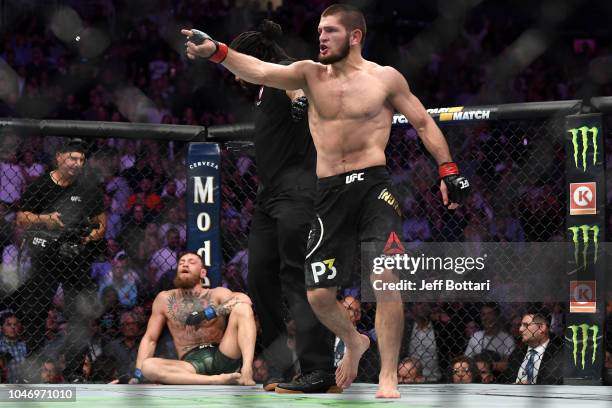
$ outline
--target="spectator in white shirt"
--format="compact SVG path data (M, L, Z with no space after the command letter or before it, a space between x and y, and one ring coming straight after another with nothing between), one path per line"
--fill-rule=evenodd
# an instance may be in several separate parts
M14 151L10 151L8 152L2 152L3 159L0 163L0 200L8 205L12 205L19 201L26 186L26 180L23 173L22 168L17 162L16 156Z
M481 325L484 330L477 331L469 340L464 355L468 357L472 357L487 350L493 353L494 357L493 370L499 372L504 371L507 367L508 358L515 348L514 340L512 336L501 328L500 310L496 303L486 303L481 307L480 314Z
M160 226L158 230L158 234L160 241L164 246L167 245L167 233L171 228L175 229L179 232L180 242L183 246L186 242L186 228L185 224L181 223L179 220L178 208L174 207L170 207L166 212L165 223Z
M25 179L28 184L46 172L45 166L42 164L35 161L34 153L30 149L23 152L22 162L21 165L23 173Z
M152 256L149 265L156 270L155 282L158 282L165 273L169 271L175 271L178 264L177 262L180 249L180 237L179 232L174 228L172 228L167 231L166 235L167 245L155 252Z

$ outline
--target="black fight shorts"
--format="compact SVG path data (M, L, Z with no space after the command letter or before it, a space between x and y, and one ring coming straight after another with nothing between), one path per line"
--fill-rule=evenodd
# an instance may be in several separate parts
M317 194L315 202L316 218L312 224L309 235L305 268L306 286L310 288L347 286L353 284L361 266L361 243L376 243L382 249L393 232L401 237L401 226L402 218L400 205L392 189L389 174L384 166L378 166L318 179Z

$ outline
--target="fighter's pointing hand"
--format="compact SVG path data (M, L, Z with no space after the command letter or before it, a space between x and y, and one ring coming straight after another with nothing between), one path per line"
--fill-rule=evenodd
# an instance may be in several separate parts
M209 35L199 30L194 29L188 30L183 28L180 32L187 37L187 42L185 43L187 56L189 59L204 58L216 63L221 63L225 58L228 52L228 46L211 38Z

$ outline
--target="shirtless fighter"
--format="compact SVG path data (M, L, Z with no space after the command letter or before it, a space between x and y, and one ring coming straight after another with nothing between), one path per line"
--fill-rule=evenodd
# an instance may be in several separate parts
M135 370L130 383L137 383L146 380L166 384L230 384L255 385L252 376L252 368L256 335L256 327L250 299L245 294L233 292L223 287L209 289L201 287L201 280L207 275L201 259L197 254L188 252L181 256L178 263L177 274L174 283L177 288L159 293L153 303L152 313L145 333L140 343ZM153 357L157 342L165 324L167 324L174 342L180 361Z
M382 66L364 59L361 52L366 32L364 15L352 6L335 4L329 7L322 13L318 28L320 47L318 62L304 60L286 66L267 63L235 51L198 30L181 30L187 36L186 51L189 59L201 57L223 65L244 81L287 90L302 89L309 100L309 125L317 153L316 171L318 179L316 205L317 215L309 242L305 270L309 301L319 319L345 343L345 353L336 373L337 385L347 388L356 377L359 360L369 346L368 337L359 333L351 323L344 308L336 299L337 287L345 284L359 256L358 247L360 242L384 243L391 232L399 229L401 217L386 168L385 147L389 138L393 115L396 110L403 114L417 131L425 146L439 164L440 188L444 204L454 210L469 190L469 182L459 174L458 166L452 160L446 140L419 100L412 94L404 77L392 67ZM399 292L377 292L376 329L381 360L377 398L398 398L397 379L398 354L401 341L403 310Z

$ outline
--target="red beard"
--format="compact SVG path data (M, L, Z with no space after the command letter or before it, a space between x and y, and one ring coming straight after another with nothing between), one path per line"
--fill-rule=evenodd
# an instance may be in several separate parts
M181 289L192 289L200 283L200 277L192 275L186 275L184 276L179 273L178 272L174 280L174 284L176 288Z

